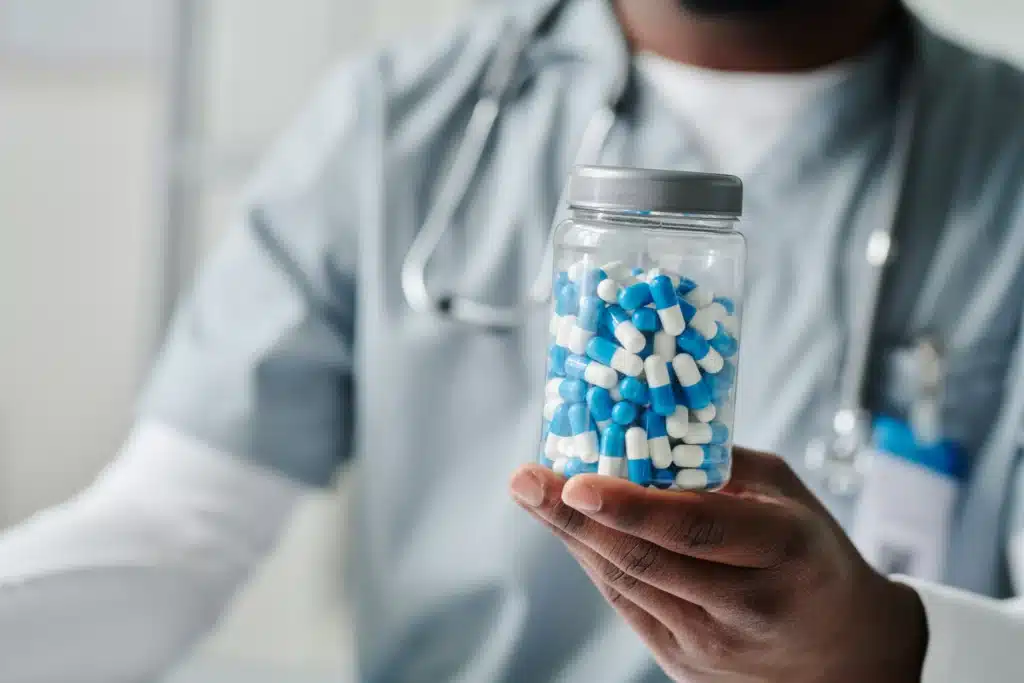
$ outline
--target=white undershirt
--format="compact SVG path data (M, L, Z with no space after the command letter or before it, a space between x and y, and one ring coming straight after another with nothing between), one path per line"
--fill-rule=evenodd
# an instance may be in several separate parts
M817 70L795 73L752 73L719 71L682 64L651 53L640 53L633 59L642 79L654 88L665 102L681 120L703 157L705 171L742 175L750 173L794 125L798 114L816 98L851 74L863 57L839 62Z

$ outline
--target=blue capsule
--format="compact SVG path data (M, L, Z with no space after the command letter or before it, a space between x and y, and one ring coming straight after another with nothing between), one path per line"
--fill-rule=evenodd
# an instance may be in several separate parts
M576 435L583 434L589 431L596 431L588 406L584 403L577 403L570 406L568 410L568 418L572 435Z
M665 418L651 410L647 410L644 414L643 424L649 440L667 436Z
M623 399L638 406L647 406L650 402L650 393L646 384L642 381L635 377L624 377L618 384L618 389Z
M614 405L611 415L612 421L618 425L623 426L628 426L633 424L636 420L638 416L638 409L636 405L628 401L620 401Z
M568 282L559 288L555 288L555 312L557 316L574 315L578 312L579 306L579 298L577 286L573 282Z
M635 327L642 332L656 332L660 326L660 322L657 314L655 310L648 307L643 307L638 309L633 313L632 320Z
M647 487L651 482L653 475L653 469L651 459L631 459L627 461L627 474L630 481L636 484Z
M611 419L614 402L608 389L601 387L594 386L587 391L586 400L592 416L596 420L600 422Z
M723 296L715 296L714 301L719 303L725 310L727 314L731 315L735 315L735 303L731 298Z
M670 278L664 275L659 275L651 280L649 284L649 290L653 301L657 309L666 309L678 304L678 299Z
M583 403L586 399L586 394L589 386L584 382L580 380L570 379L566 379L559 384L558 391L559 396L565 401L572 404Z
M680 277L678 286L676 288L677 294L682 297L688 294L698 287L695 281L685 277Z
M685 401L681 404L694 411L703 409L712 403L710 393L703 380L702 380L693 385L685 387L681 387L682 394Z
M549 377L564 377L566 373L566 362L570 354L569 349L556 345L552 345L549 350Z
M591 296L585 296L580 301L576 326L589 332L596 333L602 310L606 307L601 299Z
M618 295L618 304L624 309L631 311L645 306L653 301L651 293L650 286L645 282L638 282L621 289Z
M717 332L709 342L710 347L716 350L724 359L735 355L738 349L738 341L728 333L720 322L716 322Z
M564 470L564 477L569 478L583 474L596 474L598 470L598 466L596 462L592 463L585 463L579 458L574 457L567 460Z
M695 330L691 328L687 328L682 334L677 337L677 346L679 350L690 355L696 360L703 359L708 353L710 349L709 343Z
M625 458L625 430L617 424L613 424L606 429L601 438L600 449L600 455L603 457L616 458Z

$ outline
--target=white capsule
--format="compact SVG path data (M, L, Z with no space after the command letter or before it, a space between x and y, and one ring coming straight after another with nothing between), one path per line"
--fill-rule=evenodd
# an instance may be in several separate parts
M642 333L629 321L625 321L618 324L614 329L613 334L616 338L627 351L636 354L640 353L646 346L646 339Z
M681 335L686 328L686 323L680 307L676 304L668 308L658 309L657 313L662 325L664 331L670 335L675 336Z
M664 358L656 354L653 354L644 360L644 369L649 387L653 389L663 387L669 385L670 379L666 362Z
M543 412L544 418L550 422L553 418L558 407L564 402L557 394L555 397L549 397L544 406Z
M696 308L701 309L710 305L714 299L714 293L709 289L703 287L697 286L685 295L684 299Z
M626 456L628 460L644 460L649 458L649 449L646 431L640 427L631 427L626 431L625 438Z
M691 427L689 420L689 410L684 406L677 406L674 414L666 418L666 430L669 436L676 439L685 439L688 434Z
M572 315L561 316L559 328L557 332L555 344L564 348L568 348L573 331L576 327L576 316Z
M594 335L594 333L574 325L574 326L569 332L568 344L567 348L575 354L581 355L585 355L587 344Z
M615 261L604 264L601 268L610 280L622 280L631 276L630 271L630 267L621 261Z
M711 374L716 374L721 371L724 366L724 361L720 354L714 348L709 348L707 354L700 359L696 359L696 363L707 372Z
M582 260L574 263L567 269L567 274L570 281L575 283L580 281L584 276L588 268L587 263Z
M659 331L655 333L653 343L653 353L658 355L665 359L672 359L677 353L677 342L674 336L664 331Z
M669 441L668 437L665 436L648 439L648 447L653 466L659 469L663 469L669 467L673 461L673 451Z
M612 304L617 303L617 297L619 289L619 285L617 281L609 278L601 281L598 285L596 293L598 297L607 303Z
M686 444L697 445L701 445L711 443L713 436L712 428L709 424L699 423L690 423L687 434L682 438Z
M552 378L545 384L545 396L549 401L560 397L559 390L564 378Z
M612 457L601 455L598 461L598 474L605 476L623 478L627 478L626 469L626 459L619 457Z
M568 463L568 458L561 457L553 460L552 470L556 473L560 475L564 475L567 463Z
M597 462L598 458L598 439L597 432L593 431L588 431L572 437L573 443L573 454L585 462Z
M549 432L545 441L544 452L547 458L553 460L557 459L561 454L561 445L564 438L551 432Z
M706 471L698 469L685 469L679 471L676 476L675 483L681 490L700 490L708 488L709 479Z
M617 385L618 377L616 371L609 367L601 364L595 361L591 361L586 367L583 378L587 383L608 389L610 390Z
M708 308L704 308L697 311L691 319L689 325L705 338L709 340L717 334L717 320L712 311Z
M700 445L677 445L672 450L672 460L675 465L682 468L696 468L701 466L704 462L704 451Z
M709 423L714 420L717 414L717 410L714 404L710 404L702 409L692 411L694 418L700 422L705 423Z
M689 387L701 382L701 375L700 370L693 358L688 354L684 353L680 353L675 355L672 361L673 368L682 387Z

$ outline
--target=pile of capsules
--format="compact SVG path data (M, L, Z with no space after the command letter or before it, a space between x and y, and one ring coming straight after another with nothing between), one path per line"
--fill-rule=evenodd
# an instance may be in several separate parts
M730 427L725 421L736 377L737 321L732 300L716 296L690 279L655 267L647 271L616 262L597 267L580 260L554 277L554 298L540 462L566 477L589 473L625 478L639 485L666 489L709 490L719 488L727 481L731 470Z

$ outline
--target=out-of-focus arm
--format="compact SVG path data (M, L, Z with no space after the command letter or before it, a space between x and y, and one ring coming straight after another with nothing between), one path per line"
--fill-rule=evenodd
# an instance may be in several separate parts
M302 486L287 477L213 449L159 424L145 423L136 428L113 464L86 490L70 502L44 512L0 536L0 681L15 683L126 683L152 680L183 655L200 636L207 632L255 563L270 551L302 492Z
M1005 683L1009 681L1024 681L1024 599L1001 601L907 577L898 578L916 589L923 603L928 624L929 642L921 683ZM1018 587L1024 584L1024 553L1024 534L1018 533L1011 541L1009 551L1010 566L1016 574L1014 578Z

